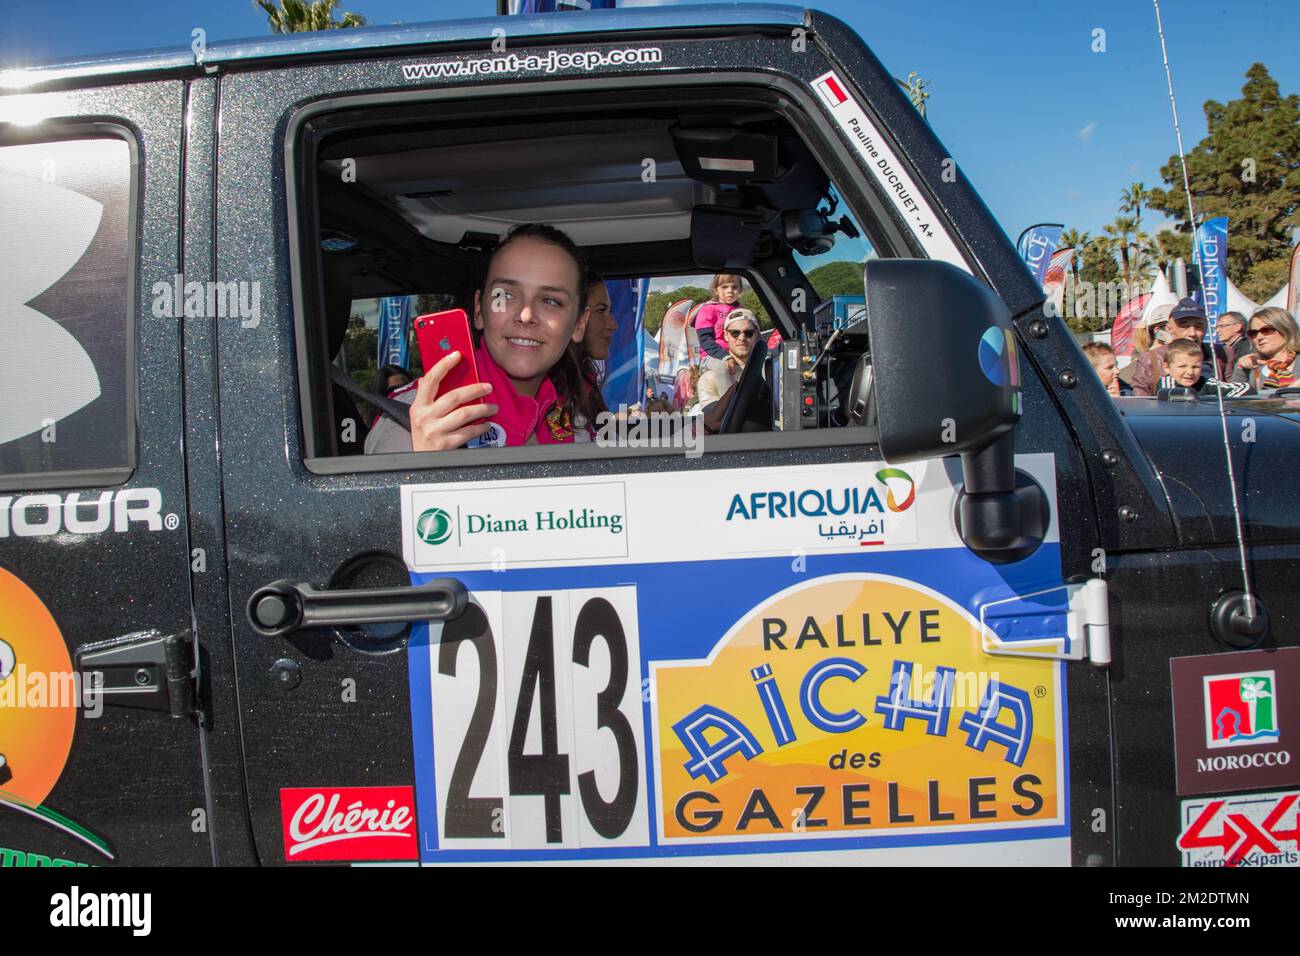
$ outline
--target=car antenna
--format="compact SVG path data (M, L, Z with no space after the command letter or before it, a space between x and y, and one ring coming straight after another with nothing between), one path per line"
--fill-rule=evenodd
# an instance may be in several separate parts
M1267 631L1267 613L1253 589L1246 553L1238 490L1235 476L1228 429L1227 416L1222 390L1215 387L1223 436L1224 448L1243 583L1242 605L1228 612L1221 624L1221 608L1227 609L1222 597L1216 604L1212 619L1217 634L1222 634L1224 629L1251 640L1249 647L1260 642ZM1158 0L1153 0L1164 68L1167 81L1180 162L1192 232L1193 257L1200 264L1199 244L1197 240L1197 223L1168 56ZM1211 367L1217 371L1217 333L1208 316L1206 321L1210 345Z

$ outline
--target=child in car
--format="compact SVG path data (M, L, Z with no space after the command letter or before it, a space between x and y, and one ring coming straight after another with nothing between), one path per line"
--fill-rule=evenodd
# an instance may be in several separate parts
M712 365L725 362L729 353L724 334L726 317L736 308L743 291L743 281L740 276L729 274L716 274L710 284L710 299L696 310L693 324L697 334L702 352L710 358L702 360L701 371L707 371Z
M567 443L590 440L595 425L588 420L575 426L575 418L590 405L590 391L596 387L583 370L578 349L569 347L583 341L587 320L587 270L580 250L565 233L547 224L531 223L515 226L492 254L483 284L474 297L474 327L479 333L474 355L481 382L441 393L440 382L463 357L453 351L424 373L414 388L396 397L411 403L409 434L394 425L383 439L367 442L366 452L433 451L469 447Z

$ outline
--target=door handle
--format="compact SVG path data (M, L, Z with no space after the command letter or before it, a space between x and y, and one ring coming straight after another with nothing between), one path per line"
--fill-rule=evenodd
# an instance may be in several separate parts
M454 619L464 612L469 595L461 582L452 578L440 578L418 586L378 589L319 590L307 584L283 580L276 581L255 591L246 605L247 618L254 631L268 637L282 636L304 628L328 627Z

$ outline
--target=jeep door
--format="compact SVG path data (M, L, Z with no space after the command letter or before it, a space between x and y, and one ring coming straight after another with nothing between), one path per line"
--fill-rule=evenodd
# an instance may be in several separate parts
M176 79L145 82L86 80L83 89L53 70L35 74L29 89L0 96L0 369L0 769L0 863L7 865L203 864L211 860L200 734L193 691L194 634L190 607L191 554L182 437L181 321L152 291L155 283L171 292L178 274L186 83ZM147 63L153 71L175 64Z
M363 456L340 453L362 426L332 383L330 363L341 364L356 299L434 292L464 304L493 241L469 222L499 196L432 181L456 162L461 177L539 156L531 176L501 176L499 204L569 223L618 275L726 271L724 240L754 217L725 211L739 194L704 170L754 172L783 155L757 127L795 131L879 256L944 258L988 281L1027 326L1042 297L969 185L943 177L943 149L863 44L834 20L769 11L727 13L728 24L684 23L685 11L636 11L618 37L560 35L546 16L511 25L507 54L491 48L493 21L397 35L398 49L223 67L216 211L217 278L261 284L261 324L217 327L229 592L251 827L262 862L536 860L817 853L831 860L897 862L1110 863L1112 805L1106 679L1088 664L984 654L979 609L1086 578L1099 537L1082 457L1036 364L1061 343L1055 330L1026 351L1017 461L1052 501L1048 539L1030 558L995 566L966 549L951 521L961 472L955 458L887 467L868 426L709 436L701 458L670 448L570 445ZM611 199L605 230L582 226L562 164L540 165L551 136L652 129L669 103L716 104L712 129L752 116L753 157L688 165L671 150L614 161L609 181L583 187ZM746 274L788 337L807 320L811 288L771 260ZM620 176L663 188L644 197L666 213L661 233L646 232L645 210ZM500 142L492 156L437 152ZM917 338L943 334L941 317L926 317ZM411 584L434 589L420 613ZM518 195L530 185L561 201Z

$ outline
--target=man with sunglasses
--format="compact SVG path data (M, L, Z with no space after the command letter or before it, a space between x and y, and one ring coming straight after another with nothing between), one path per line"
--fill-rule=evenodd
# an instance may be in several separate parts
M760 332L758 322L753 312L743 308L736 308L727 315L724 325L724 340L728 353L725 362L715 363L701 375L697 388L700 409L704 414L705 431L711 434L716 432ZM770 392L765 382L755 408L770 408ZM750 427L762 427L756 420Z
M1200 345L1208 368L1210 356L1208 344L1203 341L1207 330L1207 320L1204 310L1191 298L1183 298L1171 311L1163 344L1138 355L1134 362L1134 371L1130 380L1136 396L1154 396L1158 387L1158 379L1164 371L1164 344L1177 339L1188 339ZM1223 346L1216 342L1214 349L1214 372L1211 378L1224 379L1230 367Z

